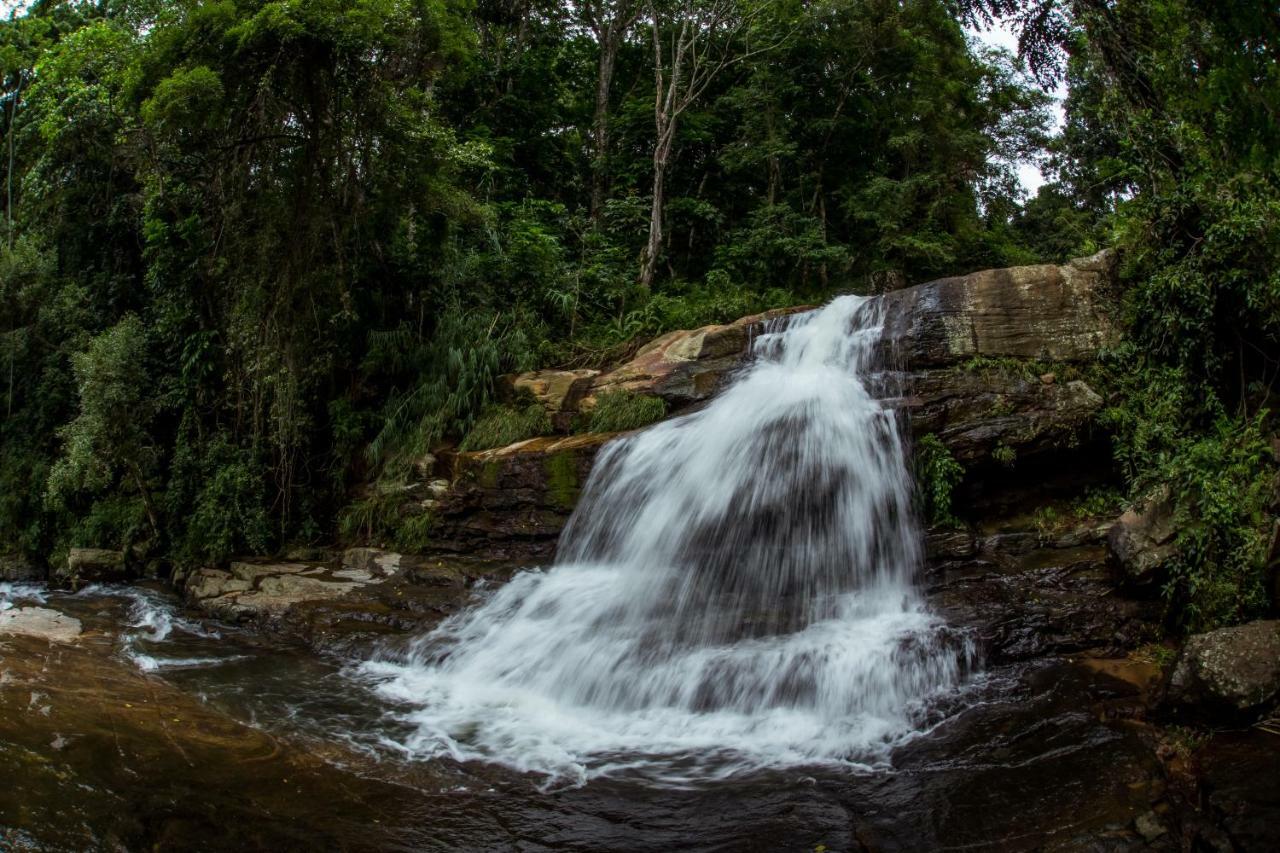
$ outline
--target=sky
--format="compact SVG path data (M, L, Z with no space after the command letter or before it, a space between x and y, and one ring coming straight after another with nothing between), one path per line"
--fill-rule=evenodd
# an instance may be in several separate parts
M1017 53L1017 37L1006 25L998 24L991 29L983 31L975 29L968 31L981 42L991 46L1003 48L1015 54ZM1024 162L1018 164L1019 179L1029 196L1033 196L1045 182L1045 178L1036 163ZM1064 121L1063 103L1066 95L1064 84L1059 83L1057 88L1049 94L1055 99L1051 106L1052 120L1051 131L1056 132L1062 128Z

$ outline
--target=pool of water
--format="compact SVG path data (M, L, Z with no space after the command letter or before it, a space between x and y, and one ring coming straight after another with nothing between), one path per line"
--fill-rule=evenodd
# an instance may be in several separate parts
M187 615L164 588L89 588L75 595L7 584L0 588L0 607L41 604L80 619L84 633L72 644L29 637L0 638L0 848L24 850L732 850L1125 849L1144 845L1131 826L1162 797L1163 776L1143 726L1124 719L1137 689L1105 668L1061 658L987 672L930 732L905 742L877 768L801 766L678 785L624 775L577 784L500 765L406 752L402 745L414 729L403 708L384 696L353 659L323 658Z

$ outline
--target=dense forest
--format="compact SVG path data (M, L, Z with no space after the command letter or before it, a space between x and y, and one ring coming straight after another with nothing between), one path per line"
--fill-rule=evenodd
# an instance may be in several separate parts
M1179 559L1167 592L1173 621L1188 629L1241 620L1264 608L1272 390L1280 369L1280 15L1270 3L1196 0L439 0L39 0L0 24L0 123L5 181L0 202L0 550L55 561L73 546L129 548L142 558L184 565L334 538L358 484L391 477L441 442L462 440L493 403L498 375L545 365L598 365L635 339L846 292L875 292L981 268L1066 259L1113 245L1122 251L1128 343L1108 356L1106 425L1131 496L1168 483L1177 501ZM984 47L971 33L1000 20L1020 35L1018 56ZM1036 157L1051 180L1029 199L1019 189L1015 164ZM1065 124L1053 133L1047 91L1066 83Z

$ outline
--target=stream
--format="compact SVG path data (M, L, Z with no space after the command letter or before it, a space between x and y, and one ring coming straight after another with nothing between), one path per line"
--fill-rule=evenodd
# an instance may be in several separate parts
M1131 682L1089 662L1058 659L990 670L927 732L898 745L879 767L815 765L742 771L727 778L678 783L620 773L578 783L491 762L416 754L403 746L418 729L410 705L390 699L360 658L321 657L193 618L163 587L90 587L75 595L7 583L0 587L0 607L44 606L81 620L83 633L74 644L20 636L0 637L0 779L0 848L21 850L761 850L1080 849L1126 849L1135 838L1127 827L1161 793L1162 776L1140 726L1123 719L1138 692Z

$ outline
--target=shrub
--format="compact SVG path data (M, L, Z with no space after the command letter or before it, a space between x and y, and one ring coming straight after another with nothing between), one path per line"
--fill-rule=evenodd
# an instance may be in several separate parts
M625 391L614 391L600 394L596 399L596 407L591 411L587 424L587 432L618 432L638 429L662 419L667 413L666 403L661 398L638 395Z
M964 469L954 458L944 444L934 434L927 434L916 443L914 463L917 486L921 503L922 513L930 525L960 526L961 522L952 512L953 490L963 477Z
M543 406L535 402L519 408L512 406L491 406L484 411L459 445L462 451L476 451L500 447L552 432L552 426Z

